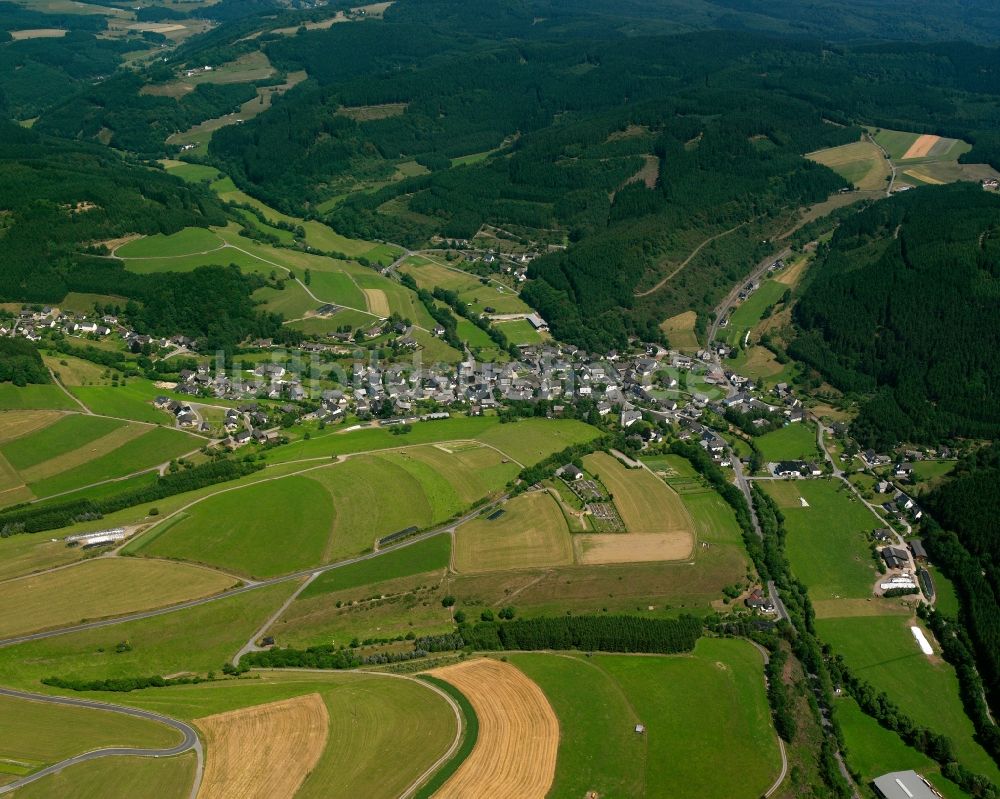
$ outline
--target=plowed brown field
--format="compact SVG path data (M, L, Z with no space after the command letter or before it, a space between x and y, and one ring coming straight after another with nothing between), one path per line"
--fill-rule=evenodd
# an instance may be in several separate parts
M430 673L451 683L467 697L479 719L479 735L472 752L455 773L435 795L433 799L469 799L473 797L489 797L493 799L544 799L553 782L559 738L559 723L554 711L540 688L513 665L489 659L477 659L435 670Z
M328 736L329 720L326 705L318 693L209 716L195 721L204 734L207 746L205 773L197 799L292 799L323 753Z
M928 156L935 145L940 140L940 136L924 134L918 137L904 154L901 160L920 158Z

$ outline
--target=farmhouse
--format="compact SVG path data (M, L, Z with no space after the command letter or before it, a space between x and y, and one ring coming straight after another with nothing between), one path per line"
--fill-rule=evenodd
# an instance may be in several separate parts
M811 475L818 476L822 472L817 467L803 461L781 461L775 464L774 471L774 475L778 477L799 477Z
M763 593L762 589L756 587L745 600L747 607L769 613L774 611L774 607L771 602L769 597Z
M536 313L532 313L526 317L528 321L535 330L541 332L546 332L550 329L547 323L541 316Z
M883 799L938 799L939 794L934 791L928 782L913 770L888 773L876 778L873 783L877 795Z
M871 538L878 543L890 543L893 538L891 531L887 528L880 528L872 531Z
M886 547L881 552L881 556L889 569L895 569L904 568L909 565L909 557L907 551L892 547Z
M921 539L912 539L909 543L910 549L916 561L925 562L928 560L928 556Z

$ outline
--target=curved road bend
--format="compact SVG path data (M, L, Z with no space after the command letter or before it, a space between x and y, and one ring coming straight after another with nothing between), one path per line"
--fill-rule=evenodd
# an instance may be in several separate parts
M452 531L458 526L472 519L509 498L509 494L505 494L492 502L474 509L463 516L420 534L415 535L401 542L352 558L323 566L308 568L241 586L222 593L161 608L49 630L0 640L0 647L46 639L60 635L112 626L127 622L155 617L203 605L265 587L306 577L314 573L319 574L369 560L415 544L440 534Z
M195 799L201 784L204 761L202 745L194 728L184 722L146 710L106 703L94 700L37 694L0 687L0 695L24 700L117 713L163 724L179 731L184 736L180 743L172 747L157 749L114 747L90 751L58 762L30 775L0 787L0 794L7 793L72 765L110 756L169 757L195 750L197 759L195 778L188 799Z

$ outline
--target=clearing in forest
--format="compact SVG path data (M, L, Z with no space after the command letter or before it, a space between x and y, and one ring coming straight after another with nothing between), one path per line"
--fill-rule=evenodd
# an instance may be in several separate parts
M869 190L884 189L890 173L889 165L878 146L866 140L808 153L806 157L832 169L860 190Z
M692 310L673 316L661 323L660 328L668 336L671 346L680 350L696 350L700 347L695 330L695 326L697 319L697 313Z
M489 796L493 799L544 799L552 785L560 736L558 719L541 689L520 670L509 664L489 659L476 659L434 670L430 673L452 684L466 696L475 710L479 723L479 734L472 752L455 773L435 795L435 799L457 799L474 796Z
M319 760L325 747L329 728L329 718L326 705L319 694L315 693L290 699L205 717L195 722L204 734L207 750L204 778L198 795L199 799L224 799L237 796L243 799L291 799Z

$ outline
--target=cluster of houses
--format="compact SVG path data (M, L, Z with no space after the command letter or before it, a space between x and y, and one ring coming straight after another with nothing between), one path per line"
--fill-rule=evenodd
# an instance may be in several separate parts
M10 322L0 322L0 336L20 336L34 342L40 341L43 332L59 331L67 335L82 336L93 335L103 337L120 328L115 316L105 316L98 320L83 315L47 306L38 311L23 310Z

